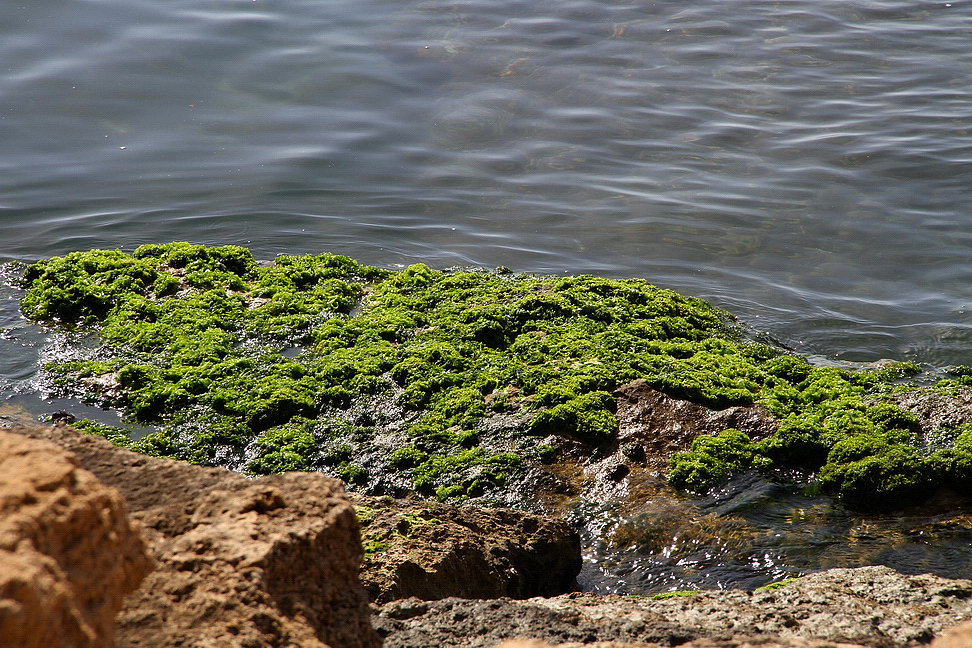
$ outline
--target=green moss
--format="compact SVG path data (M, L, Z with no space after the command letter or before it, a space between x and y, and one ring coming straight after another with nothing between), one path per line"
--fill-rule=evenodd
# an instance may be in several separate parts
M603 391L586 392L554 407L539 412L532 422L531 427L535 433L543 435L553 433L565 434L596 443L611 439L617 434L618 420L614 412L616 404L611 394Z
M75 252L63 257L56 257L30 265L25 271L23 282L30 290L22 302L22 309L26 317L45 323L76 324L93 323L105 318L118 306L118 295L140 294L153 285L159 273L151 265L119 251L95 250L90 252Z
M612 442L618 430L614 389L637 378L672 396L716 408L759 403L782 420L775 437L755 443L734 429L698 440L691 450L673 457L672 482L699 491L746 469L820 471L821 483L853 504L880 506L921 497L932 483L968 484L972 479L972 444L924 448L916 418L883 398L919 368L908 363L862 372L813 367L803 358L741 340L730 315L703 301L658 288L641 280L613 280L590 277L541 277L472 271L439 272L419 263L397 273L370 267L339 255L280 256L273 264L258 264L247 249L174 243L142 246L130 255L117 251L78 252L36 263L25 270L23 312L38 322L98 334L97 360L55 362L44 368L51 384L63 393L118 408L133 422L156 425L159 430L131 444L139 451L263 474L288 470L326 470L364 488L409 482L412 489L443 499L474 498L505 487L530 462L554 460L563 444L581 441L592 450ZM399 428L409 436L406 446L382 452L371 447L380 422L331 429L331 420L384 419L393 399L400 410ZM519 424L504 431L489 423L497 411ZM938 390L956 389L953 381L939 385Z
M756 448L747 435L736 429L729 429L714 437L700 436L694 440L690 452L676 453L672 459L671 471L669 477L671 482L678 487L696 491L703 491L752 465Z
M363 505L355 505L354 508L359 525L363 528L368 527L374 520L377 514L377 512L375 508Z
M440 524L441 520L433 516L429 510L425 509L414 509L403 512L396 526L396 530L398 534L404 537L409 537L412 531L415 527Z
M113 444L122 447L131 448L132 442L128 430L95 422L86 418L74 422L72 425L78 431L86 434L103 437Z
M363 552L365 556L369 556L389 550L391 546L389 542L381 540L365 539L362 543Z
M755 592L774 591L800 580L800 577L793 577L767 584L767 585L754 589Z
M693 596L700 593L700 590L678 590L676 591L672 591L655 594L650 597L651 600L663 600Z
M840 440L831 451L828 463L820 472L821 485L840 494L847 503L867 509L892 509L901 507L903 503L918 502L930 495L936 485L936 467L935 462L921 455L916 448L895 442L886 435L862 434Z
M319 445L313 434L303 426L295 425L273 429L261 436L257 443L257 456L248 465L249 473L263 475L291 471L305 471L314 467L313 458Z
M767 374L758 402L782 419L777 434L754 445L735 434L723 440L703 439L698 446L672 457L672 482L694 491L703 491L743 469L800 469L810 473L818 471L820 486L839 495L848 505L868 509L887 509L917 503L927 496L935 484L958 478L965 466L961 452L943 452L933 458L925 456L917 416L883 400L901 379L914 374L916 366L906 363L873 370L854 372L836 368L814 368L791 356L780 356L767 361L762 368Z

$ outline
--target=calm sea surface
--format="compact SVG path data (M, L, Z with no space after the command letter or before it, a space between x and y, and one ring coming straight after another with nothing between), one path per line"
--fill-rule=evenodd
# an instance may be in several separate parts
M491 0L6 0L0 4L0 258L30 260L92 247L132 249L142 243L172 241L248 245L264 259L280 253L344 253L371 264L504 265L520 271L635 276L713 301L801 351L857 360L910 359L938 365L972 362L972 1L705 0L697 3L612 0L503 1Z
M0 5L0 260L28 261L94 247L133 249L142 243L175 241L248 245L258 257L330 251L389 268L405 264L507 266L519 271L637 277L712 301L801 352L858 362L888 358L944 365L972 362L972 1L772 0L529 0L4 0ZM0 394L27 403L46 336L19 319L16 289L0 287Z

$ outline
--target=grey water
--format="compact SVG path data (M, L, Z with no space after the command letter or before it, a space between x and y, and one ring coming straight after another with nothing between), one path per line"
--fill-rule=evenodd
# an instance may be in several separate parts
M939 366L972 362L972 1L834 0L353 0L6 0L0 4L0 261L27 261L93 248L133 249L142 243L176 241L249 246L257 256L333 252L389 268L408 264L506 266L518 271L640 277L727 308L747 324L799 351L837 361L909 360ZM0 286L0 394L8 403L41 413L59 404L39 401L34 380L50 338L18 316L16 287Z

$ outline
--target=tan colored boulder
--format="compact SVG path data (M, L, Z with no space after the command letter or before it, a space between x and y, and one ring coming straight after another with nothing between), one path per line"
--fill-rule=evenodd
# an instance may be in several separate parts
M0 431L0 634L3 644L20 648L85 647L95 648L113 646L114 618L127 594L135 589L153 566L141 535L126 514L124 501L115 489L102 485L93 474L78 467L75 456L51 444Z
M116 642L118 647L165 648L178 646L198 648L378 648L381 642L371 627L369 602L357 576L362 557L358 522L340 481L316 473L289 473L252 480L231 471L145 456L112 445L101 438L79 434L68 427L19 430L50 440L76 454L79 463L123 494L133 518L140 521L158 567L130 597L117 617Z

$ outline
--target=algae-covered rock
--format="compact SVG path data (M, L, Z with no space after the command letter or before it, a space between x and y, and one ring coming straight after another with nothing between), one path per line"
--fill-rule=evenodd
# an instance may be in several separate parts
M970 462L951 430L938 431L934 445L917 417L893 399L906 388L894 383L917 368L905 364L859 372L815 366L780 349L747 341L731 316L703 301L664 290L638 279L612 280L588 276L548 277L463 269L441 272L420 264L396 272L365 266L341 255L280 256L272 263L257 263L246 248L174 244L141 246L131 255L116 251L78 252L32 264L24 273L23 313L82 341L71 354L44 367L49 386L55 391L121 410L129 421L156 428L141 439L87 423L88 429L140 452L261 474L293 470L323 470L371 494L419 494L444 500L476 498L495 503L535 503L532 485L562 483L556 464L582 464L614 452L622 441L635 463L658 465L618 430L632 420L626 408L619 417L617 390L636 381L668 397L716 411L740 407L762 412L753 437L727 417L672 460L672 484L700 492L741 470L813 474L820 470L822 484L855 505L880 507L922 498L934 484L967 482ZM626 466L610 472L623 480ZM861 438L888 440L861 445Z

